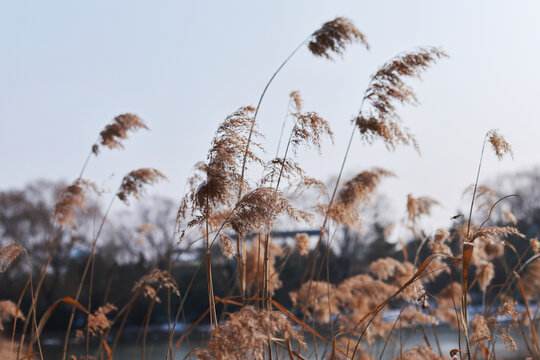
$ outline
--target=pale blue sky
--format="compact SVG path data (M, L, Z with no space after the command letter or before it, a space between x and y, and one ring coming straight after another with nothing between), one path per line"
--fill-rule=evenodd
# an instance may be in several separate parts
M484 132L497 127L513 145L516 159L497 162L491 153L486 157L484 179L502 172L539 165L537 138L540 128L538 101L540 94L540 1L312 1L127 1L0 1L0 161L2 165L0 189L19 186L35 178L74 179L99 132L117 113L137 112L153 131L136 133L126 142L124 151L105 151L89 165L86 177L113 190L123 174L136 167L158 167L170 180L151 191L179 198L188 172L195 162L204 159L216 127L230 113L242 105L254 105L268 77L293 48L322 23L337 16L348 16L366 35L373 49L369 52L358 45L349 48L342 59L331 61L315 58L304 48L275 80L262 106L259 127L266 136L268 157L273 156L290 90L301 90L307 109L317 111L330 122L336 135L335 145L325 144L321 158L312 152L299 156L309 173L324 179L336 173L350 129L350 119L355 114L370 74L393 55L416 46L440 46L451 56L424 74L423 82L413 82L422 105L401 110L403 120L417 136L424 154L420 157L406 147L390 153L381 145L367 146L356 140L346 169L349 175L375 165L395 171L400 179L386 181L383 190L396 201L396 212L402 214L407 193L433 196L445 205L435 213L437 221L444 224L462 202L462 189L473 182Z

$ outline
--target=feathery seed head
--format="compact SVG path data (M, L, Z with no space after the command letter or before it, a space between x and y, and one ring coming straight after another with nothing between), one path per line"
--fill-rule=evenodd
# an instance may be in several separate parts
M338 194L335 201L329 210L322 206L322 211L328 210L330 218L337 222L347 226L360 226L359 212L358 207L368 202L378 186L384 177L394 177L395 174L387 170L380 168L373 168L373 169L361 172L351 179L343 184L341 189Z
M405 82L404 77L414 77L419 78L421 73L439 58L447 56L444 52L436 48L421 48L411 52L399 55L382 66L372 77L363 99L368 108L360 113L354 120L365 139L370 142L377 138L382 139L388 149L393 150L399 144L407 145L411 144L418 150L416 140L413 135L409 133L408 129L401 126L400 119L396 109L396 103L416 105L417 101L414 91Z
M99 145L96 142L92 147L92 152L97 156L99 152L99 146L100 145L108 147L109 149L120 148L124 148L120 141L128 138L127 131L134 131L141 128L149 130L148 129L143 120L134 114L126 113L115 117L112 123L107 125L100 134L99 138Z
M439 202L429 197L425 197L413 198L412 194L408 194L407 199L407 208L408 218L413 224L417 221L421 215L431 215L431 207L435 205L440 205Z
M77 179L73 184L66 187L63 191L60 200L54 205L53 218L59 224L65 226L73 231L78 225L75 212L78 209L86 212L85 204L86 198L85 190L92 190L99 195L100 192L96 186L92 183L83 179Z
M2 324L4 321L8 321L12 318L19 318L23 320L25 320L25 318L21 311L17 308L16 304L9 300L3 300L5 301L0 301L0 331L4 329Z
M490 130L486 135L489 143L491 144L495 153L499 160L503 158L505 154L509 154L513 159L513 152L511 147L509 143L499 134L497 130Z
M87 327L89 331L92 336L100 336L111 327L112 323L106 316L111 312L117 310L115 306L109 303L108 303L103 306L99 307L94 313L88 315L88 320Z
M200 211L208 207L230 206L236 198L239 187L246 189L249 185L242 179L241 170L244 154L248 142L249 134L253 119L255 108L248 106L239 109L229 116L225 120L218 128L208 155L208 164L206 168L206 180L199 186L194 197L195 204ZM263 163L253 151L249 150L246 156L248 162ZM262 135L254 128L251 144L260 149L259 143L252 141ZM245 184L239 184L242 180Z
M293 208L287 199L285 199L281 192L273 188L267 187L260 187L250 192L243 196L236 206L234 212L229 218L228 223L237 233L246 234L252 231L263 232L268 232L272 227L279 214L285 213L295 220L302 218L303 214Z
M0 272L5 271L10 264L18 257L20 253L26 252L26 250L22 247L13 243L5 246L0 245Z
M196 357L203 360L240 359L251 359L262 360L266 358L266 351L269 339L281 342L286 341L297 342L301 348L305 348L302 335L299 331L295 329L285 315L278 311L258 310L251 306L246 306L237 312L229 314L229 319L213 329L205 349L198 349L194 352Z
M296 234L296 247L298 250L300 255L303 256L307 256L309 252L309 238L308 234L304 233L298 233L300 234Z
M233 242L231 238L228 235L221 233L219 235L219 241L222 252L225 257L229 259L233 258L233 257L235 253Z
M166 178L160 171L150 168L143 168L132 171L124 176L118 192L117 192L116 196L126 204L128 204L128 196L134 196L138 200L140 200L144 193L144 185L157 183L157 182Z
M176 283L169 272L161 270L155 269L142 277L137 281L132 289L132 292L137 292L141 291L146 297L151 298L155 298L157 303L161 302L161 301L157 294L161 288L165 288L170 289L173 294L180 296ZM157 286L155 289L152 285L156 284Z
M369 51L369 45L367 42L365 35L358 30L351 21L343 17L338 17L333 20L324 23L321 28L316 31L312 34L313 39L309 42L308 47L312 54L330 59L331 58L330 53L332 52L342 56L345 49L346 45L359 40Z

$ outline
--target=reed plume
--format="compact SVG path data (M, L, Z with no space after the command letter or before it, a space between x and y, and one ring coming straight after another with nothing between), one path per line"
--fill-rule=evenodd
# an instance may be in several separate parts
M297 210L284 197L281 192L269 187L262 187L254 190L245 195L237 204L233 213L228 220L228 224L239 234L247 234L250 232L268 232L272 227L279 214L285 213L295 220L306 218L307 214Z
M402 354L394 358L394 360L442 360L445 358L440 356L434 351L429 347L425 345L418 345L418 346L406 349Z
M530 244L531 248L535 254L539 253L540 251L540 242L537 237L530 239Z
M133 196L138 200L140 200L144 194L144 185L153 184L161 180L166 178L160 171L150 168L142 168L140 169L132 171L123 177L121 184L116 196L126 204L129 204L128 199L129 196Z
M139 129L148 129L143 120L135 114L127 113L116 116L110 125L109 123L100 134L98 142L92 146L92 152L96 155L98 155L100 145L110 149L123 148L121 141L127 139L129 131L135 131Z
M505 140L503 136L499 134L497 130L490 130L486 135L488 141L491 145L498 159L500 160L507 154L513 157L513 152L510 144Z
M412 263L406 261L402 262L389 257L381 258L373 262L368 266L368 270L378 278L388 282L397 286L400 286L404 284L416 273L417 269ZM404 300L415 302L423 295L425 291L421 281L415 281L406 288L403 291L400 295ZM429 278L424 279L428 280Z
M197 224L201 225L207 220L212 224L216 223L213 213L225 208L232 208L237 199L237 195L240 188L249 188L249 185L241 175L242 162L245 155L248 163L263 163L254 151L245 152L252 119L255 109L246 105L227 117L217 130L208 154L208 164L199 164L197 170L201 175L202 181L197 187L193 187L188 199L194 204L192 211L199 211L200 215L196 216L190 224L192 226ZM188 202L183 200L178 213L177 222L185 216L185 211ZM254 138L258 138L261 134L254 127L253 134ZM254 142L255 147L261 148L258 143Z
M24 322L25 318L24 315L19 310L16 304L9 300L2 300L4 301L0 301L0 331L4 330L3 325L2 323L8 321L13 318L18 318L23 320Z
M395 149L396 145L401 144L407 145L411 144L418 150L417 141L407 128L401 126L400 116L397 112L396 103L407 104L417 104L417 98L412 88L405 83L405 78L413 77L420 78L421 73L437 60L447 56L442 50L432 48L420 48L411 52L399 55L382 66L371 78L370 83L364 95L363 102L367 107L361 109L359 115L355 118L355 122L364 139L370 142L377 138L381 139L388 149Z
M269 343L269 339L278 342L289 341L298 343L301 348L306 348L303 339L302 334L294 328L285 315L278 311L258 310L250 306L246 306L237 312L229 314L229 319L212 330L209 341L204 349L196 349L195 356L204 360L239 359L253 359L262 360L266 358L266 348Z
M488 240L493 242L500 241L500 238L506 238L513 235L522 238L526 238L517 228L508 226L490 226L481 229L475 232L472 237L471 242L472 242L479 238L484 238Z
M220 232L219 237L219 241L222 252L225 257L230 259L233 258L235 253L234 246L232 239L227 235Z
M331 58L330 54L333 53L340 55L342 55L346 47L346 45L358 41L369 50L369 45L365 36L365 35L358 30L351 21L343 17L338 17L333 20L324 23L321 28L316 31L312 34L312 39L307 46L313 55L329 59Z
M431 215L431 207L435 205L440 205L438 201L429 197L425 196L417 198L413 197L412 194L407 194L407 212L410 222L415 223L421 215Z
M489 209L500 197L496 191L490 187L486 185L477 185L475 191L475 186L476 185L472 184L464 190L463 195L470 193L471 194L475 193L475 202L478 202L477 209L480 210L485 209Z
M376 189L384 177L391 177L395 176L393 172L380 168L372 168L374 169L364 171L358 174L350 180L344 183L334 202L330 207L324 206L320 206L322 213L328 213L329 217L338 223L346 226L357 227L361 225L360 219L359 206L366 204L370 200Z
M4 246L0 245L0 272L5 271L10 264L22 253L27 251L22 247L13 243Z
M452 253L450 248L447 243L450 239L450 234L446 230L442 229L438 229L435 233L432 239L428 244L428 246L434 254L440 254L451 255Z
M510 211L507 210L502 212L503 217L504 221L511 224L515 226L517 225L517 220L513 213Z
M155 301L159 303L161 300L157 296L157 292L162 288L168 289L177 296L180 296L180 294L176 283L169 272L163 270L155 269L150 272L139 279L134 285L131 292L141 292L147 297L152 299L155 298Z
M298 91L293 91L290 95L291 101L294 105L294 110L290 113L294 119L294 124L289 137L283 157L276 157L266 166L272 169L263 179L262 183L273 183L277 173L277 181L275 187L278 189L282 179L288 180L290 186L296 180L296 193L301 193L311 187L315 187L325 194L326 188L323 183L306 175L298 163L290 158L289 152L296 154L298 148L302 145L307 148L314 147L320 153L322 138L329 137L333 142L333 133L328 122L315 112L303 112L302 106L303 102Z
M295 111L291 114L295 120L295 123L291 133L289 142L292 146L293 152L302 144L306 146L313 146L320 153L322 137L327 135L333 142L333 133L328 122L315 112L302 112L302 101L298 92L296 92L292 95L295 105Z
M340 329L344 331L350 329L356 328L361 319L370 311L390 296L397 290L397 286L377 280L366 274L359 274L346 279L338 285L335 296L342 311L337 320ZM371 319L370 325L364 324L360 326L359 330L365 331L365 338L368 344L372 344L376 336L383 338L387 336L392 327L392 323L388 322L378 316Z
M93 314L88 314L88 319L86 327L91 336L99 337L105 332L110 329L112 325L112 321L107 317L110 313L117 310L115 306L109 303L104 305L97 308Z
M438 319L435 317L419 310L415 306L408 305L404 310L400 317L401 325L407 327L414 327L420 325L438 325L439 323Z
M298 251L301 256L307 256L309 252L309 238L308 234L304 233L298 233L300 234L296 234L296 247Z
M256 240L254 240L247 250L246 261L246 284L248 288L255 289L263 289L265 286L265 278L268 278L268 292L271 297L282 285L282 283L279 277L279 273L276 268L276 259L282 257L284 254L284 250L279 246L272 242L271 238L267 238L259 235ZM267 253L268 261L265 266L265 258L266 241L268 241L268 248ZM268 273L266 277L264 276L266 267Z
M540 300L540 260L535 260L529 264L523 277L523 283L525 288L525 292L526 296L530 299Z
M59 224L73 230L78 226L76 215L76 211L79 210L86 212L85 201L86 203L86 195L85 190L91 190L98 194L100 193L97 187L92 183L86 180L78 178L75 182L64 189L60 198L54 207L53 216L54 220Z
M329 323L332 315L339 314L339 303L335 296L335 285L322 281L305 282L298 290L294 291L289 294L294 306L296 306L305 314L321 323ZM328 288L330 288L331 297L327 296Z

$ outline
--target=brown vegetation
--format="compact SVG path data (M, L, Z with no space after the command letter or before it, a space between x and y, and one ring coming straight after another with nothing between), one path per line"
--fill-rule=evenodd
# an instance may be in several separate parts
M380 168L365 170L340 184L353 136L358 131L367 143L380 139L390 151L398 145L418 146L415 137L402 123L398 113L398 105L418 103L414 91L406 82L407 78L416 77L446 54L437 48L421 48L398 55L385 64L372 75L353 123L351 137L332 193L319 203L300 209L291 195L300 196L306 188L315 187L326 196L326 188L321 181L309 177L294 159L301 146L315 148L320 154L324 138L334 138L330 124L315 112L304 112L299 92L291 92L293 126L283 155L267 162L263 160L256 123L258 110L272 77L263 92L257 107L245 106L227 116L216 132L205 162L197 164L177 213L176 238L168 242L159 262L133 285L126 304L110 304L106 298L99 304L92 303L92 290L95 279L95 250L115 197L127 204L130 197L141 200L146 187L166 178L160 171L150 168L135 169L124 177L89 242L76 294L61 294L59 299L50 303L45 313L37 313L35 305L64 230L75 230L79 211L85 211L86 190L99 190L91 183L81 176L62 191L51 215L55 223L45 244L45 258L33 260L40 262L38 275L30 273L19 299L0 300L0 330L8 330L4 323L15 320L22 326L13 325L14 347L0 337L0 358L36 358L43 355L40 338L45 325L59 305L73 307L65 335L62 358L72 357L74 311L82 313L87 323L75 333L86 344L84 358L90 358L90 338L97 338L97 358L111 359L134 303L146 298L147 308L140 330L141 358L148 356L147 335L154 308L161 303L167 307L168 337L167 358L172 358L195 325L209 318L211 334L191 352L194 357L204 359L305 359L313 350L318 358L339 359L370 359L383 356L390 341L400 354L395 359L444 359L446 354L428 340L427 331L437 336L436 324L444 322L459 330L452 356L461 359L491 359L498 339L513 352L517 346L509 330L519 325L531 359L540 357L540 349L535 327L536 313L531 311L529 302L538 301L540 270L538 255L526 256L516 251L511 240L527 238L514 226L518 223L511 212L499 209L496 193L476 182L472 188L471 215L477 198L489 198L488 205L476 207L488 211L484 222L477 224L470 218L429 235L419 227L420 217L429 215L437 201L428 197L408 197L406 203L407 219L402 222L419 242L414 260L409 258L406 246L402 248L402 256L374 258L365 268L365 273L349 275L337 281L331 265L331 252L336 227L361 228L363 211L384 178L396 176L391 171ZM346 47L356 41L368 48L365 36L347 19L339 17L326 23L303 42L314 55L329 58L332 53L342 55ZM97 155L100 147L121 148L130 131L147 127L137 115L123 113L101 132L92 152ZM308 234L299 232L295 237L297 252L274 241L272 234L280 217L293 222L311 222L321 229L316 245L311 248ZM180 337L175 333L193 289L199 272L206 275L207 309ZM283 285L280 273L294 255L307 258L307 264L297 276L298 287L289 293L293 308L288 309L273 298ZM192 245L200 248L194 273L188 285L180 289L172 273L174 265L185 260L180 254ZM235 268L225 297L215 296L213 267L219 261ZM497 131L489 131L483 145L490 143L498 159L512 152L511 147ZM11 243L0 247L0 271L7 271L24 247ZM505 251L514 251L517 262L505 265L508 269L504 283L494 286L495 262L503 259ZM401 342L402 331L408 328L421 328L426 343L407 347ZM483 311L468 319L469 292L476 284L482 296ZM249 179L245 170L247 166L262 166L263 179ZM137 230L138 236L148 236L158 228L147 222ZM382 313L391 307L401 310L396 319L383 318ZM185 245L187 230L201 235L192 243ZM491 220L494 212L507 219L504 227ZM538 239L532 238L529 247L535 255L540 249ZM324 349L306 347L307 339L323 343ZM519 312L516 300L524 301L526 310ZM227 308L226 318L219 320L220 308ZM224 257L212 251L217 241ZM28 309L21 308L23 298L29 304ZM87 287L88 299L83 296L82 289ZM282 178L289 186L280 188ZM444 273L447 285L439 281ZM499 321L502 315L510 321Z

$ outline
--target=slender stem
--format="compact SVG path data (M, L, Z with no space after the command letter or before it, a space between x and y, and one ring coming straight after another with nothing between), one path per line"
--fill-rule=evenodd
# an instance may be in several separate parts
M100 226L96 235L93 241L91 251L83 272L75 298L75 302L79 300L82 290L83 285L90 266L91 260L93 259L97 242L101 234L102 230L115 199L116 194L111 200L107 209L102 219ZM75 309L76 308L72 308L71 314L66 333L64 341L63 355L62 359L65 360L66 359L68 343L69 343L69 337L74 317Z
M482 164L486 141L487 135L486 133L483 144L479 163L477 171L477 174L474 187L469 214L468 221L467 234L467 238L468 238L470 234L470 230L472 214L473 209L478 185L481 168Z
M297 46L281 64L273 74L265 86L259 98L251 124L245 149L242 162L241 175L239 185L238 199L240 200L242 196L244 184L245 172L247 161L247 157L252 138L257 116L263 99L270 85L281 70L287 63L311 37L310 35ZM241 269L244 270L242 276L242 283L245 283L246 275L245 271L246 267L246 242L244 237L242 237L242 262ZM245 300L245 289L242 289L242 296ZM267 252L268 243L269 241L266 242L265 252ZM264 295L267 296L267 290ZM240 234L236 235L240 237Z
M462 306L461 310L463 315L463 325L465 328L464 330L467 349L467 356L469 360L471 359L470 348L468 333L468 320L467 297L467 285L466 272L464 268L462 271ZM487 134L486 135L483 142L481 154L480 158L475 182L473 192L469 214L466 237L462 246L462 254L466 253L465 252L465 241L468 241L470 237L471 222L474 205L481 169L485 147L486 142ZM463 266L467 266L469 265L464 263Z
M254 128L259 110L263 99L270 85L276 76L280 71L287 63L311 37L310 35L297 46L281 64L273 74L265 86L260 96L251 124L245 151L244 153L241 172L241 177L239 190L239 194L238 198L241 198L243 190L243 184L248 151L250 146Z
M292 100L289 100L287 108L287 111L281 128L280 135L278 142L278 147L277 145L276 153L275 157L277 158L279 154L279 152L281 145L283 135L285 127L288 117Z

